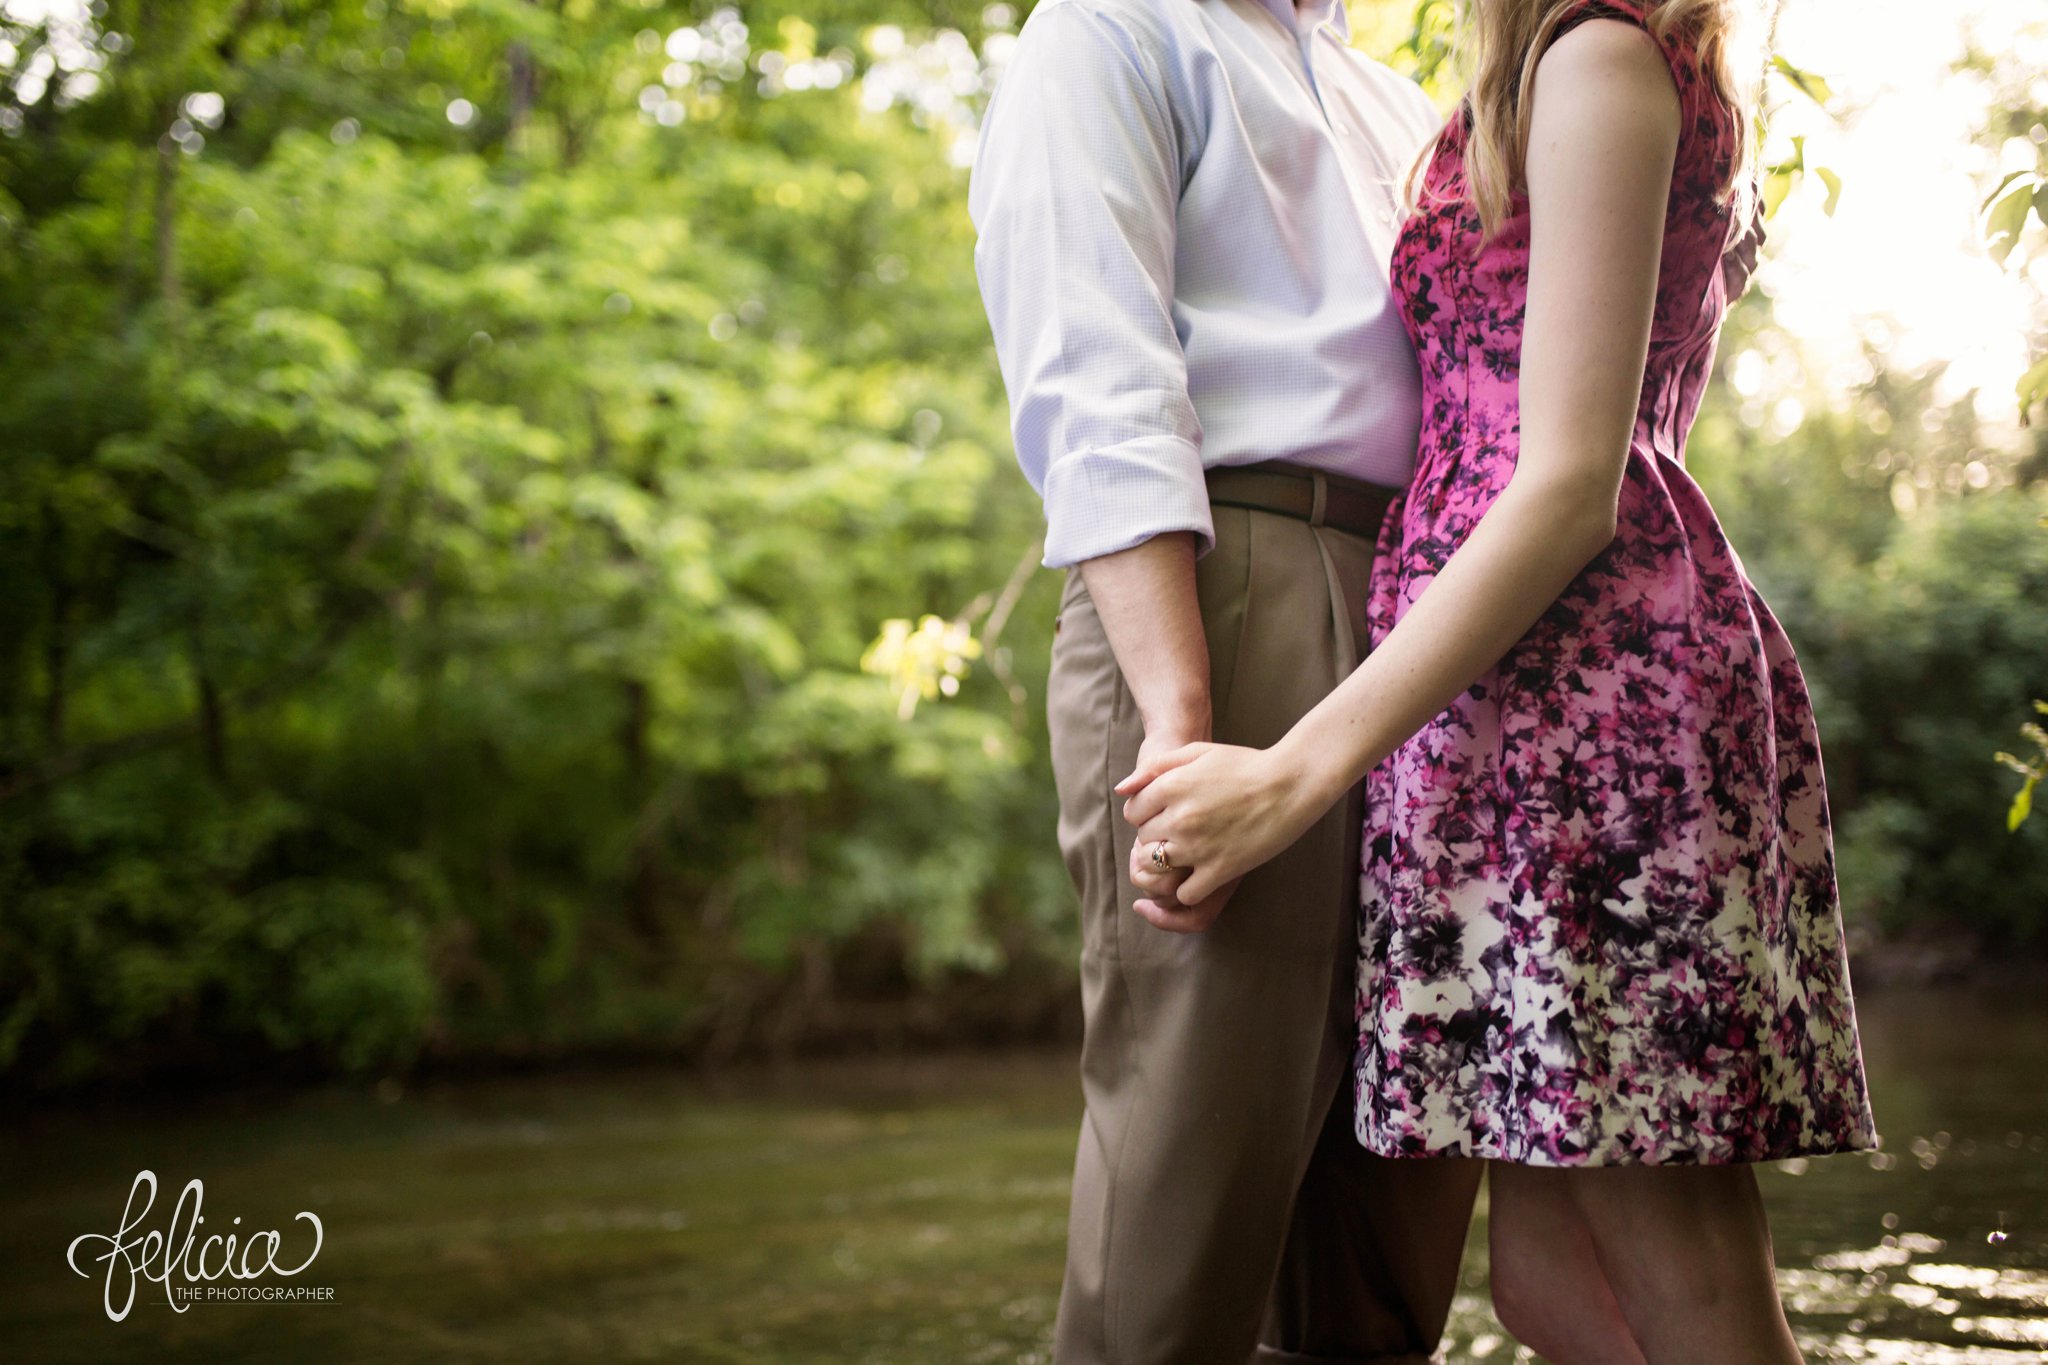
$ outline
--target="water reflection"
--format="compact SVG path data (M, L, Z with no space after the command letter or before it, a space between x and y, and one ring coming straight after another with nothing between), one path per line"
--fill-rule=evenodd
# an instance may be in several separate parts
M0 1171L37 1173L33 1181L0 1181L0 1341L27 1344L26 1359L97 1364L274 1360L283 1344L294 1361L669 1359L747 1365L1045 1364L1059 1271L1076 1107L1071 1057L1036 1055L831 1064L707 1084L647 1071L342 1094L212 1100L118 1115L61 1115L0 1128ZM1873 1096L1886 1149L1862 1156L1778 1164L1763 1172L1787 1302L1810 1361L1978 1365L2048 1362L2048 1113L2048 995L1868 995L1862 1003ZM339 1302L322 1310L259 1306L143 1314L110 1333L92 1286L63 1270L62 1246L111 1220L133 1171L146 1165L172 1184L204 1176L209 1206L267 1215L316 1208L330 1231L319 1265ZM1496 1325L1487 1305L1481 1225L1454 1312L1449 1359L1501 1363L1529 1359Z
M1781 1281L1810 1359L1817 1361L2042 1362L2048 1341L2048 1246L2041 1235L2048 1208L2048 1130L2042 1081L2048 1074L2048 1018L2036 1000L2020 995L1968 993L1871 998L1866 1008L1866 1043L1886 1150L1860 1160L1782 1164L1765 1178L1779 1236Z
M1869 1070L1885 1149L1862 1156L1778 1162L1761 1173L1776 1235L1781 1284L1795 1329L1811 1362L1953 1362L1957 1365L2048 1361L2048 1163L2048 1010L2027 993L1977 992L1871 993L1862 1003ZM1530 1360L1499 1331L1484 1296L1483 1241L1476 1229L1463 1292L1453 1308L1451 1360Z
M1859 1158L1779 1163L1763 1175L1772 1210L1786 1303L1810 1360L1818 1362L2043 1362L2048 1341L2048 1155L2043 1080L2048 1077L2048 1016L2036 998L2017 993L1872 994L1863 1004L1866 1047L1885 1150Z

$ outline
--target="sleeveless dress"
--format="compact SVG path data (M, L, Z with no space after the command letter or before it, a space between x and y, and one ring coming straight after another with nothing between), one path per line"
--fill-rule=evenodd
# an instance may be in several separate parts
M1747 576L1682 458L1729 301L1746 284L1756 233L1716 196L1739 136L1734 119L1676 35L1664 44L1683 112L1646 376L1620 498L1617 536L1502 661L1369 775L1362 864L1356 1130L1366 1148L1386 1156L1465 1155L1543 1166L1746 1162L1875 1146L1840 924L1828 807L1810 698L1787 638ZM1369 603L1371 642L1381 643L1507 484L1518 458L1518 372L1529 265L1528 199L1518 194L1502 231L1486 241L1462 194L1466 122L1458 116L1442 134L1393 257L1392 274L1423 375L1424 421L1414 479L1383 523ZM1644 25L1636 4L1586 3L1559 31L1598 16Z

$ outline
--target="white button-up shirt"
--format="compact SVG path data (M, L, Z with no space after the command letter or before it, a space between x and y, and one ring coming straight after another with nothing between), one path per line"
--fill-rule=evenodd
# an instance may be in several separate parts
M1295 7L1286 0L1043 0L1027 22L985 117L970 188L977 270L1010 400L1017 459L1047 508L1046 566L1059 567L1128 548L1165 531L1194 531L1204 552L1214 539L1203 468L1276 459L1397 486L1411 473L1419 418L1418 370L1386 281L1406 173L1440 120L1417 86L1349 47L1345 11L1333 0Z

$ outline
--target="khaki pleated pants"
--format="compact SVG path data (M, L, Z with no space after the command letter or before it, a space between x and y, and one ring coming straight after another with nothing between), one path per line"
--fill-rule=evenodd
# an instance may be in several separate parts
M1056 1365L1246 1365L1246 1361L1425 1362L1438 1342L1451 1304L1476 1175L1463 1162L1385 1160L1365 1153L1353 1138L1351 1080L1361 799L1356 791L1292 847L1244 880L1216 925L1198 936L1158 931L1134 913L1127 861L1134 836L1110 787L1134 767L1143 729L1078 570L1069 570L1056 631L1048 695L1061 847L1084 913L1084 1118L1076 1159L1066 1273L1056 1328ZM1216 546L1197 563L1198 591L1210 651L1216 740L1267 747L1354 668L1374 547L1366 537L1257 509L1215 507Z

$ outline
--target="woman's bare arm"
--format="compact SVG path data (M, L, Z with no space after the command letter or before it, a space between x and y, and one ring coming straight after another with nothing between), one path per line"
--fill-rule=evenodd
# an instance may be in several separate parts
M1285 847L1379 761L1435 716L1506 653L1613 537L1618 497L1645 369L1680 122L1678 99L1666 62L1646 32L1618 20L1595 20L1561 38L1539 63L1527 173L1532 231L1530 277L1520 372L1521 449L1511 482L1399 624L1354 672L1268 753L1208 746L1132 774L1128 811L1143 840L1170 826L1175 845L1196 870L1176 892L1188 904Z

